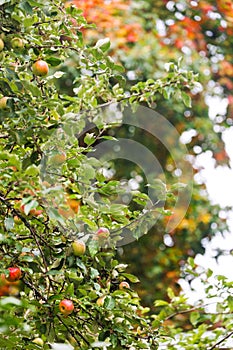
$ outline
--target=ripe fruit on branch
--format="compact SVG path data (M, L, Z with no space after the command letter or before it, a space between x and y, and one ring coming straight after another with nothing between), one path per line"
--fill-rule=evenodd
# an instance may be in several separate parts
M4 46L4 42L0 37L0 52L3 50Z
M20 279L22 274L20 268L18 267L10 267L8 268L9 272L9 276L5 278L7 279L7 281L11 282L15 282L19 280Z
M7 280L5 275L3 274L1 274L0 277L0 297L3 296L8 296L12 295L13 296L18 295L19 289L19 285L20 281L18 280L14 282L9 282L11 281Z
M72 301L68 299L66 299L62 300L59 304L59 308L61 312L64 316L68 316L69 315L73 312L74 308L74 305Z
M34 74L38 76L44 76L48 74L49 70L49 68L47 62L46 62L42 60L39 60L34 63L33 62L32 69L33 74Z
M86 251L86 247L85 243L81 240L77 240L73 242L72 243L72 249L75 256L82 256L85 252Z
M24 43L22 39L18 37L16 37L12 39L11 42L11 47L15 49L22 49L24 47Z
M120 290L125 289L130 289L130 286L128 282L124 281L122 281L119 285L119 289L122 289Z
M8 97L5 96L1 98L0 101L0 109L6 109L7 107L7 103Z
M101 227L100 227L95 234L95 239L104 240L108 238L109 238L110 234L109 230L107 228Z

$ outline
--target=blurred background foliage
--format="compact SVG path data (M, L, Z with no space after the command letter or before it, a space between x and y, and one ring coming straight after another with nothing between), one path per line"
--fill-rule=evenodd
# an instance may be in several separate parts
M138 291L144 303L150 306L155 298L163 298L168 285L179 290L180 269L188 257L204 252L202 238L212 239L216 232L223 232L227 227L226 220L219 217L219 208L209 203L205 185L198 175L199 170L195 159L204 152L210 152L217 165L227 164L228 160L221 134L233 123L233 97L232 93L233 83L233 62L232 58L233 32L233 4L227 0L210 1L179 0L173 1L159 0L155 1L149 0L116 0L112 1L98 0L74 0L66 3L69 7L71 3L82 10L87 22L97 26L82 30L84 37L90 44L101 38L109 37L111 41L111 49L110 54L114 61L125 67L125 79L122 83L126 89L133 84L151 78L156 79L165 76L164 64L169 61L176 61L182 56L182 66L199 74L200 86L189 93L193 101L192 109L185 106L178 101L170 100L159 96L152 107L168 119L182 136L190 154L189 160L193 165L195 183L191 204L185 217L175 230L165 234L166 219L161 222L138 242L131 243L118 251L122 259L130 264L132 272L140 277L141 283L138 287ZM156 140L144 135L143 142L153 151L165 172L167 182L177 181L178 175L168 151ZM211 101L222 106L222 112L209 119L208 105ZM71 60L65 68L72 78L75 62ZM126 128L120 131L126 138L130 131ZM63 82L66 89L69 90L69 79ZM122 162L117 169L122 169Z

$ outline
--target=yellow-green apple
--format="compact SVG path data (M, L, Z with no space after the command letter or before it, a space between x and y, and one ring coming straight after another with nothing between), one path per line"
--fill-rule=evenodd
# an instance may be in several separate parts
M5 96L1 98L0 101L0 109L4 109L7 108L7 103L8 97Z
M17 37L14 37L11 41L11 47L15 49L22 49L24 46L24 42L21 38Z
M76 241L72 242L72 249L75 256L81 256L85 253L86 249L86 247L85 243L81 240L74 240Z
M4 48L4 42L0 37L0 50L1 52Z

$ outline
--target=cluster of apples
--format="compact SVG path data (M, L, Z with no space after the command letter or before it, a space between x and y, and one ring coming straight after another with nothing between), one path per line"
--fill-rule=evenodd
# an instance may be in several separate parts
M18 294L18 292L19 288L18 283L22 275L21 270L19 267L9 267L8 269L9 273L7 277L6 276L5 274L1 274L0 277L0 297L3 296L14 295Z
M78 257L79 257L85 254L86 250L86 245L84 241L80 239L79 239L72 242L72 250L74 255ZM59 306L60 312L66 317L72 313L74 309L74 305L72 301L68 299L64 299L60 301ZM109 230L107 228L101 227L96 231L94 235L94 239L97 240L101 240L109 238L110 234Z

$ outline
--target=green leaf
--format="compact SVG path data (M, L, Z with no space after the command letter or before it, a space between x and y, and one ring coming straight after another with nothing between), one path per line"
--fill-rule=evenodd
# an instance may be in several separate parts
M110 40L109 38L106 38L98 40L95 46L95 47L99 49L103 52L105 52L109 50L111 43L110 45Z
M39 203L35 200L33 200L31 201L25 205L24 210L24 212L27 216L31 210L36 208L37 207Z
M6 230L10 231L9 230L13 229L14 225L14 221L13 217L7 217L4 219L4 223Z
M95 142L96 140L95 134L93 133L88 133L85 135L84 142L89 146Z
M200 317L200 313L197 311L195 311L191 313L190 316L190 321L194 327L195 326L196 326Z
M38 175L39 171L38 167L35 165L33 164L27 168L25 172L25 174L30 176L33 177L37 175Z
M46 58L46 62L52 66L53 67L60 65L62 62L63 61L59 58L55 57L50 56L52 57L48 57Z
M190 95L189 95L186 93L182 91L181 93L182 99L183 103L184 101L185 106L189 107L190 109L192 106L192 101Z
M88 247L91 257L94 257L97 253L99 249L99 246L97 241L93 240L91 240L88 245Z
M125 273L123 273L121 274L131 282L133 283L137 283L141 281L135 276L131 274Z
M36 83L32 83L28 81L24 80L23 82L22 80L22 83L24 87L25 91L30 92L33 96L37 97L41 96L41 90L34 84Z
M172 289L169 287L167 290L167 294L168 296L171 300L174 299L175 295Z
M113 298L110 296L108 294L104 300L104 307L109 310L113 310L115 306L115 302L114 298Z
M24 19L23 23L25 27L29 27L36 22L36 18L35 18L31 16L29 17Z
M157 300L154 302L154 306L157 307L161 306L165 306L169 305L169 303L163 300Z

